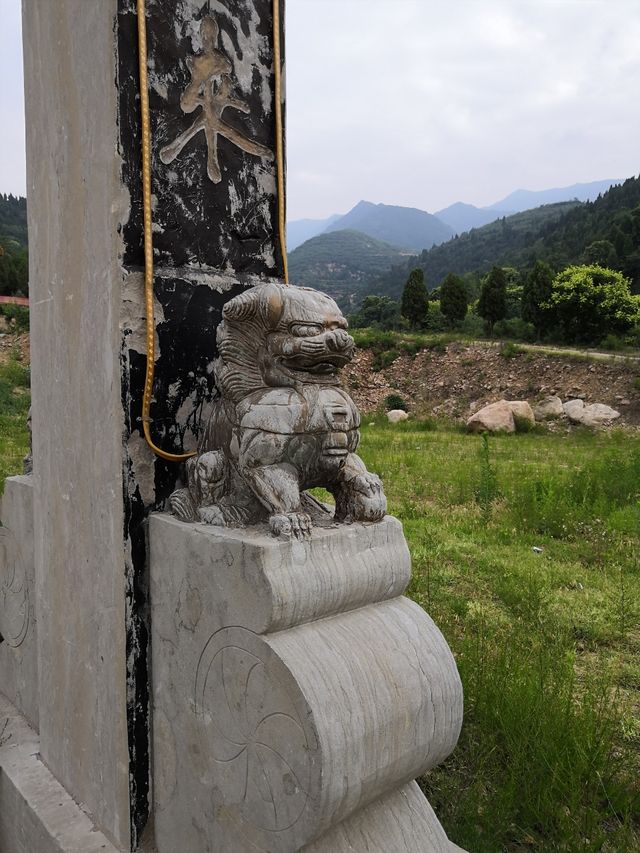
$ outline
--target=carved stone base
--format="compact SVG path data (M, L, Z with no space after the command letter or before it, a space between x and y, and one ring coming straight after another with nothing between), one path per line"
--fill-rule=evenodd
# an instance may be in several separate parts
M33 489L32 476L17 476L5 479L0 515L1 522L0 531L0 690L18 709L34 727L38 728L38 687L37 642L35 616Z
M363 850L400 853L454 850L413 779L446 758L456 744L462 719L462 691L455 663L446 642L426 612L401 595L410 577L410 560L400 523L390 517L375 525L358 524L314 530L311 540L280 542L259 529L235 530L186 524L163 514L150 519L151 591L154 705L154 810L158 853L189 851L269 851L275 853Z
M96 828L89 817L70 796L42 762L39 755L40 743L39 737L18 712L19 711L0 694L0 853L118 853L118 849Z

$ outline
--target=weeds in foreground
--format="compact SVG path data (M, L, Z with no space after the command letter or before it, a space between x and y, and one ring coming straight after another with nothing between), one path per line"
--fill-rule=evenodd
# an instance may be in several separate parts
M430 612L454 651L465 689L465 719L459 745L447 762L420 781L452 840L473 853L505 851L640 851L640 566L640 437L622 433L554 435L533 433L484 439L439 424L428 432L416 430L418 420L391 427L381 417L366 420L361 451L369 468L383 475L392 512L402 517L415 568L409 594Z
M0 495L3 491L5 477L22 471L22 460L27 451L28 441L26 422L30 402L29 385L29 370L15 357L0 365Z

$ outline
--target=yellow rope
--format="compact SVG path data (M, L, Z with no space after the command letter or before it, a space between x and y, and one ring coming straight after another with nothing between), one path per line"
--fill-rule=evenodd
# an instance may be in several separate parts
M148 446L158 456L168 461L180 462L195 456L195 452L180 454L168 453L155 445L150 432L150 410L153 391L155 359L155 331L153 295L153 280L154 276L152 223L151 180L151 136L148 86L146 20L146 0L137 0L140 97L141 113L143 210L144 256L144 290L145 298L147 358L142 410L143 433ZM284 170L284 150L282 108L282 79L280 33L280 0L273 0L273 22L274 44L276 141L279 242L283 261L284 279L288 285L288 269L286 248L285 195Z
M153 280L154 275L153 256L151 184L151 138L148 87L147 59L146 18L145 0L137 0L141 121L142 151L142 167L144 238L144 289L145 299L147 359L142 411L143 432L147 444L156 455L168 461L184 461L197 453L174 454L169 453L156 446L150 433L150 410L153 391L155 358L155 336Z
M289 283L287 251L286 250L286 217L284 160L284 140L282 106L282 67L280 39L281 35L280 24L280 0L273 0L273 29L274 51L275 88L276 151L277 173L278 221L279 238L283 267L285 285Z

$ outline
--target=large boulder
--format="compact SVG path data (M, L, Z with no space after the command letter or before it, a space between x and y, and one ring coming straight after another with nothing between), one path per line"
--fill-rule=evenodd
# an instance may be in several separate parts
M564 410L561 398L557 396L547 396L536 404L533 409L534 416L536 421L541 421L557 419L564 415Z
M533 410L527 401L506 401L512 412L514 419L516 431L529 429L535 425L535 418Z
M563 403L563 409L566 416L574 423L582 423L582 417L585 406L583 399L573 399Z
M593 427L603 426L609 424L614 420L620 417L620 412L606 405L596 403L585 407L582 412L581 423L586 426Z
M409 416L407 412L403 410L399 409L387 411L387 418L390 423L395 424L408 420Z
M497 402L487 405L471 416L467 421L467 429L472 433L491 432L515 433L516 428L513 411L509 402L502 400Z
M576 399L568 401L564 404L564 410L569 420L575 424L579 424L594 428L609 424L614 420L620 417L620 412L607 405L597 403L586 406L583 400Z
M502 432L511 433L521 430L527 430L536 424L533 412L527 401L511 401L501 400L484 406L467 420L467 427L470 432Z

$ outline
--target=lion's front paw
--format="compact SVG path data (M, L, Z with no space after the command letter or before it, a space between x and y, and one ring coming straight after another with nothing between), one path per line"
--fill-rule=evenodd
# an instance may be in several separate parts
M288 513L271 515L269 523L271 532L274 536L280 536L284 538L289 538L293 537L298 539L309 538L311 534L312 524L310 516L305 513Z
M341 521L378 522L384 518L387 510L387 503L381 480L374 474L367 472L361 472L349 478L344 483L336 502L336 520Z
M223 514L220 508L214 505L209 505L211 506L200 507L197 511L198 520L206 524L221 526L225 526L226 522Z
M379 477L371 473L367 472L356 475L348 482L349 487L354 491L364 496L372 499L380 496L384 497L382 483Z

